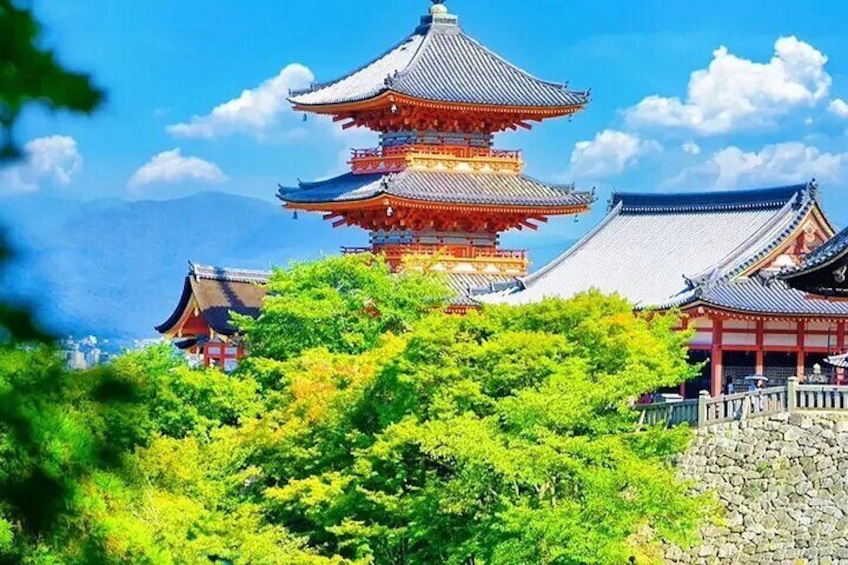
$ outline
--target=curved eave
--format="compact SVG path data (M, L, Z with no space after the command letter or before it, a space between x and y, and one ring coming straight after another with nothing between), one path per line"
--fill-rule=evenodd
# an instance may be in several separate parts
M763 319L776 320L819 320L823 321L835 319L848 319L848 308L844 314L834 313L825 314L821 313L777 313L760 310L737 308L722 305L699 299L679 308L682 311L687 312L694 310L702 309L727 315L733 317L739 317Z
M848 288L828 287L814 285L799 286L793 287L798 290L822 297L825 299L832 299L843 300L848 299Z
M525 213L546 215L565 215L577 213L588 210L592 203L591 198L585 202L567 205L549 205L542 203L525 205L501 204L453 203L438 201L413 199L384 194L356 200L324 202L299 202L287 199L283 194L279 196L287 209L317 212L341 212L358 209L377 209L389 206L397 207L418 208L433 210L459 210L470 212Z
M209 316L206 308L198 303L194 281L192 276L188 276L185 280L182 294L174 311L166 321L154 328L161 335L172 337L179 336L183 326L192 318L194 308L197 308L196 315L208 329L218 335L228 337L236 335L237 331L227 323L220 323Z
M338 115L386 108L393 104L399 104L445 111L468 112L494 112L543 117L557 117L573 114L585 108L589 102L588 95L582 104L541 106L529 105L507 105L487 104L471 101L455 101L433 100L414 97L388 89L368 98L329 104L306 104L298 102L295 97L289 99L295 111L311 112L319 114Z
M787 281L797 281L808 278L813 278L823 275L826 277L832 276L834 270L839 269L848 264L848 235L844 235L846 241L842 242L844 248L835 251L825 259L815 259L808 265L802 264L798 268L786 271L779 275L782 280Z
M186 277L184 281L184 285L182 293L178 303L175 309L168 319L153 328L159 333L165 335L173 333L177 326L184 320L186 312L191 302L193 296L193 292L191 284L190 277Z

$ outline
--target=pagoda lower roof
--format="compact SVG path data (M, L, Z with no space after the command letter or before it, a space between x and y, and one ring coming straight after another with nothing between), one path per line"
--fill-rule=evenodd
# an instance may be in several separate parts
M333 82L312 85L309 89L293 92L289 100L298 108L345 105L368 100L386 94L396 94L420 100L448 103L500 107L548 109L555 108L578 108L588 103L588 93L569 90L566 85L540 80L497 55L464 33L458 24L456 16L442 15L426 18L414 32L382 55L351 73Z
M592 193L576 191L573 187L545 183L526 176L507 173L440 172L408 169L398 173L357 175L350 173L326 180L308 183L301 183L298 189L281 187L277 197L291 205L303 204L348 203L370 200L382 196L391 196L403 199L460 205L548 208L546 207L588 207L594 200Z
M772 302L752 292L776 292L777 287L723 286L745 277L754 268L787 244L817 207L817 189L811 184L756 190L672 194L615 194L607 217L581 240L544 268L507 288L495 289L478 297L485 302L522 303L538 302L546 298L567 298L593 288L608 294L618 294L640 309L682 307L699 299L712 299L729 307L745 301L755 306L787 312L793 308L801 312L800 292L788 291Z

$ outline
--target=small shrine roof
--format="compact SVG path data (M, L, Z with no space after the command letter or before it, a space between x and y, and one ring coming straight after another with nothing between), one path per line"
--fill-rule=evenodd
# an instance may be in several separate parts
M382 174L346 174L327 180L301 184L299 189L281 187L277 196L283 201L294 204L340 203L367 200L383 195L437 203L501 206L556 207L589 206L594 200L592 193L573 190L573 186L556 185L542 182L527 176L505 173L439 172L408 169L398 173Z
M259 317L262 303L267 291L267 283L272 275L271 271L262 271L205 266L190 264L189 272L186 277L182 296L173 314L163 323L155 328L160 333L168 333L174 331L195 299L199 314L212 330L221 335L234 335L238 329L230 324L230 312L253 317ZM448 286L456 296L451 302L451 306L474 306L478 304L471 296L472 289L483 287L496 282L501 284L509 278L489 275L457 273L445 273Z
M420 26L410 35L379 57L340 79L325 84L314 84L308 89L291 93L290 102L300 107L335 105L364 101L388 92L392 92L423 100L463 104L520 107L550 108L584 106L589 100L589 93L569 90L566 85L540 80L497 55L464 33L459 26L457 16L445 13L436 13L423 18Z
M606 293L616 293L630 301L638 308L666 308L685 305L694 301L707 289L734 280L784 245L817 204L815 185L809 184L757 190L672 194L617 194L613 196L610 212L604 220L576 244L544 268L507 288L496 289L479 297L484 302L524 303L540 301L546 297L568 298L580 292L594 288Z
M183 291L177 307L170 318L155 328L160 333L168 333L175 330L185 317L187 309L195 304L199 315L210 329L221 335L234 335L237 330L230 322L230 312L254 317L258 316L266 291L264 287L272 274L267 271L258 271L212 267L190 264L189 272L185 279Z

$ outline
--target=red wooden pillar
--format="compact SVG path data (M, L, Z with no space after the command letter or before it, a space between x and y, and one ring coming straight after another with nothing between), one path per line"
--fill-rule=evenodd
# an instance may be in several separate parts
M722 392L723 380L723 361L722 338L722 322L721 318L715 317L713 320L713 338L711 358L711 381L710 390L711 396L716 397L720 396Z
M842 354L845 353L846 343L846 323L842 321L837 324L838 337L837 338L837 345L839 349L838 354ZM843 368L837 368L837 384L844 385L846 380L846 370Z
M764 358L764 322L758 321L756 324L756 363L755 374L760 375L765 375Z
M797 324L798 333L797 342L798 351L797 366L797 377L802 378L805 372L805 346L806 337L805 333L806 325L804 321L799 321Z
M682 330L685 331L689 328L690 324L690 317L685 314L681 321L682 325ZM684 382L679 385L679 393L681 397L686 398L686 383Z

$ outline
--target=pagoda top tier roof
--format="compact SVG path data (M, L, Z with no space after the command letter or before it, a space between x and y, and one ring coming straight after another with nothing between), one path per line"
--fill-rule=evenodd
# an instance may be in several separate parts
M421 23L409 36L377 58L340 79L328 83L314 84L308 89L291 93L290 102L303 111L319 107L345 105L366 101L387 94L395 94L423 101L498 107L555 109L560 108L578 108L588 103L590 93L569 90L566 85L540 80L497 55L464 33L455 15L449 14L440 2L431 9L431 15L423 17Z
M301 182L299 188L280 188L278 198L293 206L323 204L341 205L370 200L383 196L391 196L404 199L451 205L553 208L588 207L594 200L592 193L576 191L573 186L554 185L536 180L527 176L514 174L430 171L407 169L399 173L381 174L356 174L350 173L326 180L307 183Z

